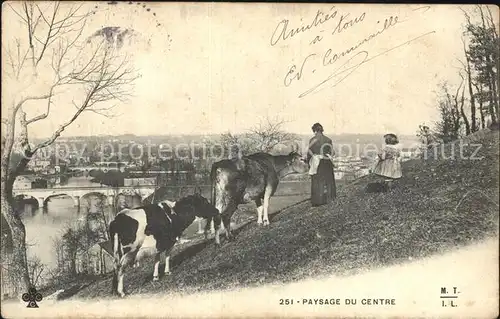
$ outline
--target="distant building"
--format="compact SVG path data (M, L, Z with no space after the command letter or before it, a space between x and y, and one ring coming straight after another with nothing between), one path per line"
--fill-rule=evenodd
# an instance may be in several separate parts
M59 164L57 165L51 166L46 168L44 171L49 174L63 174L67 172L67 165L65 164Z
M128 163L126 162L113 162L109 161L111 162L98 162L92 163L95 165L99 167L107 167L111 168L122 167L127 167L128 165Z
M156 185L156 180L158 180L154 177L139 177L135 178L125 178L124 181L124 186L137 186L152 185Z
M13 187L15 189L31 189L32 187L32 183L35 179L35 176L29 175L19 175L14 182Z
M31 188L33 189L46 188L48 187L48 183L46 179L40 178L36 178L35 180L31 182Z
M159 170L131 171L127 172L131 175L138 176L134 178L154 178L158 185L181 185L193 183L195 180L195 170L187 171L167 171L157 169Z
M51 163L51 161L50 160L42 159L33 159L28 163L27 168L28 169L33 171L38 172L46 170L50 167Z
M60 176L54 175L56 176L51 176L49 177L49 181L52 187L54 185L59 185L61 184L61 180Z

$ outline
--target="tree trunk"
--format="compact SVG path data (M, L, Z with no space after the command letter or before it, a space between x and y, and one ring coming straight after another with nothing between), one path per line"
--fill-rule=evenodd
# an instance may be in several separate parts
M492 91L493 102L495 115L496 115L496 118L498 121L499 113L498 97L497 90L497 78L495 72L494 73L492 69L491 71Z
M461 115L463 119L465 126L466 131L466 135L468 135L471 133L471 129L469 121L466 114L465 113L464 109L465 97L465 85L462 90L462 92L460 100L460 109Z
M19 214L15 211L11 201L9 201L9 195L3 191L6 189L2 180L2 186L1 207L2 213L10 229L12 242L12 251L6 253L12 254L10 259L12 263L10 269L13 273L16 283L12 283L20 285L23 291L27 292L31 285L28 268L25 242L26 236L25 228Z
M476 118L476 110L475 99L473 90L472 85L472 79L470 67L469 58L467 57L467 53L464 48L465 53L466 57L468 82L468 87L470 98L471 123L470 129L473 133L477 131Z
M496 111L496 108L494 102L493 89L493 85L491 79L491 77L488 82L489 84L489 93L488 91L489 97L489 110L493 125L497 123Z
M12 247L11 251L2 253L8 253L11 264L11 268L17 285L26 292L31 286L31 282L28 267L26 249L26 231L20 215L14 206L13 189L14 182L16 178L26 167L29 162L29 157L23 157L13 170L10 166L10 157L14 140L13 129L15 128L11 125L7 125L6 132L8 132L5 137L6 142L2 151L0 188L1 208L1 212L9 228ZM10 118L13 124L15 117Z
M485 127L485 117L484 113L483 106L482 102L479 102L480 117L481 123L481 128L484 129Z
M485 127L485 117L483 105L483 92L481 84L474 84L475 87L477 91L478 95L477 102L478 100L479 107L481 127L481 129L484 129Z
M465 126L466 131L466 135L469 135L471 132L471 128L467 117L464 111L464 108L462 103L461 110L460 108L461 113Z

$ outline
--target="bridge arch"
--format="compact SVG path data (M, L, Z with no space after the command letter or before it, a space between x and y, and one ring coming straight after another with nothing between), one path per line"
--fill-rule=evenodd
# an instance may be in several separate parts
M46 209L48 203L51 198L62 197L64 196L67 197L71 198L75 206L79 206L79 196L73 196L66 193L60 193L58 194L53 194L48 196L44 199L43 200L43 204L44 205L40 206L44 208L42 209Z
M88 211L98 210L102 207L108 206L110 204L108 200L108 198L112 197L113 196L108 196L102 192L98 191L92 191L81 196L80 199L80 203L81 207L88 209L90 210Z
M122 209L126 207L133 208L133 207L137 207L142 205L142 195L135 191L132 192L121 192L115 196L114 200L114 206L118 209Z
M31 195L23 194L19 194L14 197L15 205L16 205L18 210L22 213L22 216L35 216L36 211L41 208L43 207L43 198L37 198Z

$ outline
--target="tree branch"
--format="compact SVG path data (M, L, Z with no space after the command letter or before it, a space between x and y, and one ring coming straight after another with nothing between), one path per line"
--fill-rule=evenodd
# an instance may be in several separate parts
M11 4L8 4L8 5L15 14L19 17L25 22L27 23L27 20L19 13L13 8Z
M50 112L50 108L52 101L53 91L55 87L56 86L52 86L48 95L47 110L46 112L40 115L36 116L31 119L26 121L26 125L36 122L43 119L47 118Z
M46 95L38 96L28 96L20 100L17 104L14 109L14 114L22 107L25 102L32 100L41 100L46 99L51 97L51 94L44 94Z
M87 97L81 107L75 113L69 121L59 127L53 134L50 138L43 142L34 147L33 153L40 149L48 146L54 143L55 141L65 129L77 119L80 114L84 111L92 97L93 91L87 95Z
M486 5L486 6L488 13L489 17L488 18L490 25L491 23L491 28L493 31L495 38L498 38L498 34L497 31L492 14L490 9L488 5Z

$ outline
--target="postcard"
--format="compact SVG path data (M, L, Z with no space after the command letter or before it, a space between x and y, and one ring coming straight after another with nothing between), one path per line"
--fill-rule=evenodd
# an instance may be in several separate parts
M360 317L491 318L498 316L499 247L499 8L489 5L326 3L140 2L132 1L10 1L2 3L1 246L1 313L4 318L348 318Z

